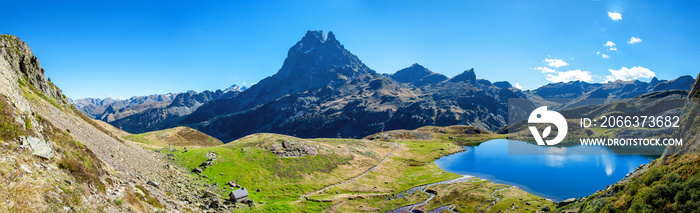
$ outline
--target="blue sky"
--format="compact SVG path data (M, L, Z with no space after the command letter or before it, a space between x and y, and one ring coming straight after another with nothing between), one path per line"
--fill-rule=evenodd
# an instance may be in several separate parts
M275 73L280 68L288 50L309 30L333 31L340 42L371 68L381 73L392 73L416 62L450 77L474 67L478 78L515 83L528 90L552 82L578 79L593 82L620 79L639 79L648 82L651 75L663 79L672 79L682 75L697 76L700 63L700 1L393 1L382 1L163 1L24 1L4 2L0 9L0 33L17 35L28 43L51 79L71 98L118 96L127 97L161 93L223 89L233 84L249 85ZM641 42L629 42L636 37ZM605 46L610 41L616 45Z

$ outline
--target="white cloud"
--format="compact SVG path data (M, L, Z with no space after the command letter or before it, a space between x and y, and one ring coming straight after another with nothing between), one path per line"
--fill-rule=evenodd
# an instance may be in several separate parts
M551 69L547 67L537 67L533 69L539 70L543 73L554 73L558 71Z
M635 80L639 78L651 78L655 76L655 73L647 68L639 66L636 66L631 68L623 67L619 70L608 69L611 73L611 75L605 75L606 81L624 80L623 81Z
M604 54L600 55L603 57L601 58L609 58L609 55Z
M114 99L117 100L124 100L123 96L115 96L111 94L108 94L108 98Z
M548 63L549 66L552 66L558 68L560 67L569 65L569 64L560 59L551 59L547 58L547 59L543 60Z
M617 48L616 47L612 47L607 50L611 51L617 51Z
M637 43L642 41L642 39L635 37L631 37L630 41L627 42L630 44L632 44Z
M617 21L622 19L622 17L620 13L608 12L608 13L609 19L610 17L613 21Z
M596 52L597 55L600 55L600 52Z
M614 47L616 44L611 41L607 41L607 43L603 46L610 47Z
M554 83L562 82L579 81L584 81L589 82L593 80L593 76L592 76L591 72L587 71L575 70L569 70L571 71L557 72L556 71L556 75L554 74L547 74L546 77L547 80Z
M521 90L524 88L518 83L514 83L513 87L517 88Z

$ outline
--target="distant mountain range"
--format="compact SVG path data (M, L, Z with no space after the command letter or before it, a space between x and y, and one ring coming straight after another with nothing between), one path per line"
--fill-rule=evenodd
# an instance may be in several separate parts
M649 82L633 81L618 81L606 83L589 83L580 81L549 84L534 90L522 91L503 81L493 83L484 79L478 79L473 68L451 78L415 64L391 74L380 74L371 69L342 45L331 31L326 37L322 31L308 31L305 36L290 49L281 69L275 74L262 80L248 89L225 93L220 91L196 93L191 92L179 94L173 99L133 105L124 104L96 99L73 101L80 109L94 117L108 122L129 132L136 133L168 128L182 125L192 127L226 142L254 133L263 132L279 133L300 137L348 137L359 138L378 132L399 129L413 129L428 125L446 126L451 125L470 125L491 131L495 131L506 125L508 98L529 98L535 102L544 102L556 109L570 108L590 104L590 98L600 98L606 103L650 92L674 89L689 90L695 81L690 75L667 81L654 78ZM575 101L553 102L544 98L573 98ZM100 113L100 106L110 105ZM78 105L85 102L85 108Z
M107 122L125 131L132 133L141 133L151 131L164 129L172 127L184 117L191 113L204 103L220 98L230 98L236 96L247 88L233 85L225 90L207 91L200 92L190 91L183 93L174 93L160 94L145 96L137 96L124 100L117 100L110 98L101 99L93 98L89 98L74 100L70 100L76 107L90 117Z
M565 109L592 104L601 104L608 103L628 98L632 98L646 93L659 91L672 90L690 90L695 81L693 77L686 75L669 81L665 80L660 80L655 77L649 82L643 82L638 80L632 81L617 81L605 83L590 83L578 81L563 83L557 83L545 85L534 90L525 91L524 93L530 98L536 99L543 98L553 99L564 98L573 98L573 101L565 100L567 102L549 103L547 104L554 109Z

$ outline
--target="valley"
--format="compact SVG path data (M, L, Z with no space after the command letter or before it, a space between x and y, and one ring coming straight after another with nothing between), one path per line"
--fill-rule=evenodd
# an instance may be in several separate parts
M361 211L384 212L423 202L428 194L416 188L426 188L437 195L422 205L416 205L411 208L425 211L448 206L459 211L475 211L482 210L497 211L502 209L517 208L534 212L547 206L551 209L555 209L554 202L529 194L517 188L512 188L474 177L466 177L442 171L433 163L435 159L462 151L462 147L455 145L456 141L481 141L504 136L483 132L473 133L479 129L463 126L427 127L416 130L400 130L376 134L363 139L347 139L331 138L303 139L282 135L262 133L250 135L227 144L204 148L166 147L148 147L164 156L173 156L171 160L193 171L225 197L230 190L235 189L230 182L249 190L251 199L257 204L249 207L240 207L244 211L272 212L277 211Z

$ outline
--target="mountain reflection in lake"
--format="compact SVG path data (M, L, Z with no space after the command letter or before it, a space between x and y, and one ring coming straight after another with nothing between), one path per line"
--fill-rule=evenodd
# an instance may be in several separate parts
M640 165L648 163L654 158L648 156L630 155L616 155L604 147L584 147L580 146L562 147L539 146L525 142L502 139L496 139L481 144L475 147L466 147L466 151L438 159L435 163L444 170L449 172L466 175L471 175L500 183L517 186L524 190L536 195L558 201L569 198L587 196L594 192L618 181L634 170ZM530 153L537 151L541 155L519 155L509 154L509 149L516 149ZM576 155L576 153L601 153L601 155Z

